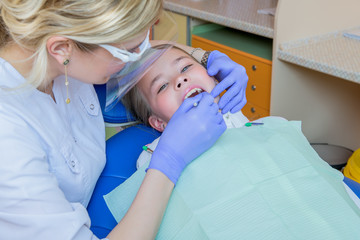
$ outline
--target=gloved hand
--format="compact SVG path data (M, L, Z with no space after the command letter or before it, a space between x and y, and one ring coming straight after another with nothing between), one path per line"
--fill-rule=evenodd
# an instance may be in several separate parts
M245 96L248 79L245 68L231 60L228 56L216 50L211 52L208 58L207 65L207 71L210 76L214 76L220 83L212 90L211 94L214 98L218 96L222 92L227 89L226 93L222 96L218 104L223 114L227 113L229 111L233 113L237 112L243 108L247 101Z
M186 99L172 117L166 127L160 138L158 145L154 151L148 168L152 169L156 169L163 172L175 185L184 168L193 160L213 145L226 129L226 125L216 103L214 103L214 98L208 93L204 92L194 97ZM198 103L197 106L194 107L194 103Z

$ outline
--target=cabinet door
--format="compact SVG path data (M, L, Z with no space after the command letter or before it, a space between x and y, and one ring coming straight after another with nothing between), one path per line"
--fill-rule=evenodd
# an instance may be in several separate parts
M248 53L244 52L238 50L203 38L195 35L192 35L192 47L199 47L205 50L218 50L224 53L229 56L232 60L240 64L245 67L247 73L249 78L248 85L246 91L247 103L243 110L244 115L248 117L250 120L254 120L258 118L268 116L270 112L270 104L271 82L271 61L258 57Z
M251 103L252 102L248 102L244 107L242 110L242 113L251 121L253 121L260 118L264 117L269 116L269 110L263 108Z
M249 58L246 62L246 66L245 66L249 79L247 88L246 95L248 102L254 103L256 105L260 106L265 109L270 110L270 104L271 82L271 65ZM242 65L242 62L234 60L238 63Z

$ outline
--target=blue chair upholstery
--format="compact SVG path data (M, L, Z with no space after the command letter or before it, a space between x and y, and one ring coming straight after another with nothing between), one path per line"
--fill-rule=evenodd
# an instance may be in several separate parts
M344 180L343 180L346 185L354 192L359 199L360 199L360 183L357 182L349 178L345 177L344 176Z
M107 163L97 183L92 197L87 209L91 220L91 229L96 236L100 238L105 238L109 233L117 224L115 220L107 207L103 197L105 195L122 183L136 171L136 161L142 150L142 146L151 142L156 138L160 136L160 133L153 129L142 125L139 125L127 128L109 139L107 142L107 148L106 152L107 156ZM360 184L350 179L345 177L344 181L353 191L360 199Z
M123 130L107 140L106 147L107 163L97 183L92 197L87 208L91 221L91 229L96 236L100 238L105 238L108 234L117 224L115 220L107 207L103 197L105 195L122 183L136 171L136 161L142 150L142 146L152 142L155 139L160 136L160 133L149 127L142 125L136 125Z
M135 120L135 119L132 115L124 106L121 102L118 102L114 108L107 112L105 112L106 94L106 85L104 84L102 85L94 85L95 90L98 96L100 104L104 119L104 122L109 123L119 124L120 123L125 123L130 122Z
M106 204L102 196L108 193L123 182L136 171L136 161L142 150L142 146L151 142L161 134L152 128L141 125L136 125L125 129L108 139L106 143L106 150L107 162L103 171L100 176L95 188L91 199L87 208L91 221L91 229L96 236L100 238L105 238L108 234L117 224L106 205ZM128 122L135 121L135 119L127 109L123 105L121 102L117 103L114 108L107 112L104 111L106 99L106 85L93 85L98 96L105 123L124 124Z
M100 238L105 238L109 233L117 224L115 220L107 207L103 197L105 195L122 183L136 171L136 161L142 150L142 146L151 142L156 138L160 136L160 133L153 129L142 125L137 125L124 130L112 137L107 142L107 163L97 183L91 200L87 209L89 213L91 221L91 229L96 236ZM353 191L360 199L360 184L350 179L345 177L344 181Z
M98 238L105 238L108 234L117 224L115 220L107 207L103 197L123 182L136 171L136 161L142 150L142 146L152 142L155 139L160 136L160 133L153 129L142 125L136 125L123 130L107 140L106 147L107 163L97 183L92 197L87 208L91 221L91 229ZM97 85L95 88L99 98L103 113L105 122L114 123L123 123L129 121L129 116L134 119L121 103L118 103L115 108L108 112L104 112L105 98L105 93L106 89L105 85ZM345 177L344 181L360 199L360 183L354 181Z

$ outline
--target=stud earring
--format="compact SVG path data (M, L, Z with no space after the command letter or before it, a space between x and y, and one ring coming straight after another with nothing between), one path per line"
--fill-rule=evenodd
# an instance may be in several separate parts
M63 62L64 68L65 78L66 94L67 94L66 103L69 104L70 102L69 94L68 89L69 81L68 83L67 68L67 64L69 63L69 59L67 59Z

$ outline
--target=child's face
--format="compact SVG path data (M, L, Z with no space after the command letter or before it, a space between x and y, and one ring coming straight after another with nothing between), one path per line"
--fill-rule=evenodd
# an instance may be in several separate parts
M149 124L161 132L166 124L182 103L185 98L193 96L199 92L197 91L205 91L210 93L215 86L215 80L207 74L206 69L188 55L180 50L173 48L164 53L153 65L151 69L146 73L137 86L148 102L153 112L153 119L149 119Z

